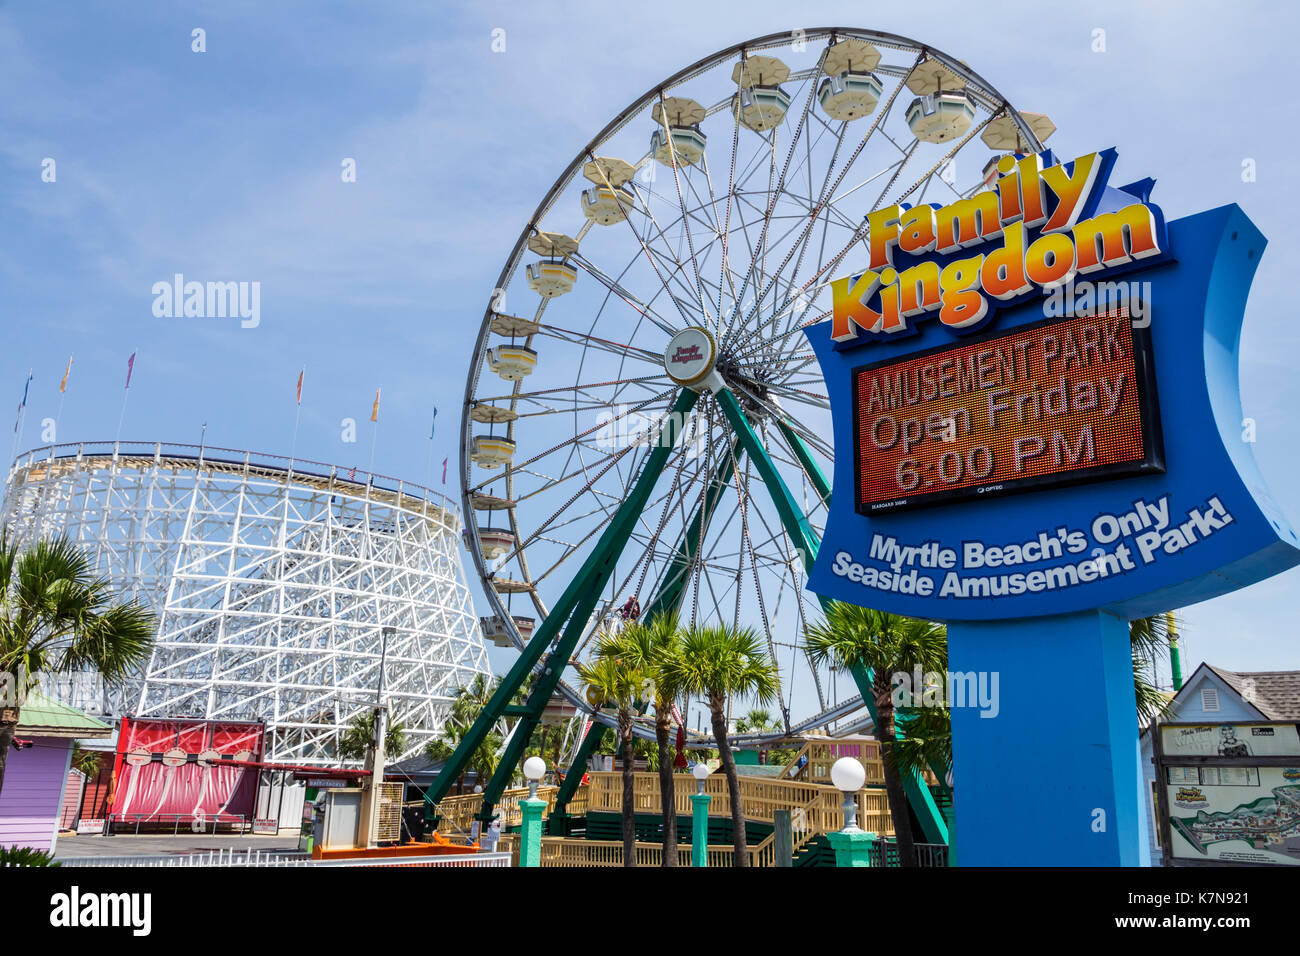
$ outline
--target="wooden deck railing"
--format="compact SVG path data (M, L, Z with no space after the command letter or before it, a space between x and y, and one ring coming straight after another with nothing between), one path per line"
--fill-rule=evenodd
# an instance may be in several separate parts
M835 831L843 827L842 794L832 786L798 781L743 776L739 778L743 816L749 821L773 824L775 810L790 810L798 847L798 832L808 833L804 842L817 834ZM894 832L884 789L865 787L857 795L859 827L885 835ZM622 812L622 782L620 773L590 773L586 791L588 811ZM659 779L656 773L636 773L634 777L634 812L646 814L661 814ZM731 816L731 804L725 776L716 772L705 781L705 792L711 795L709 816ZM690 795L696 792L696 781L688 774L674 774L674 804L679 816L691 815Z
M540 863L541 867L621 867L623 863L623 846L621 841L591 841L582 839L543 836L541 840ZM662 866L663 850L661 843L636 842L635 847L635 865L647 867ZM734 846L729 845L708 845L707 850L707 866L726 868L734 866ZM519 833L503 834L498 846L498 852L511 854L513 865L518 866L519 854ZM690 844L678 844L678 865L685 868L692 866L692 850ZM772 866L772 862L760 862L764 854L756 847L749 847L749 866Z
M789 779L812 783L831 785L830 771L833 764L842 757L855 757L861 762L867 774L865 782L867 786L883 787L885 783L883 762L878 741L865 737L849 737L806 741L787 764L780 775L780 779ZM934 786L937 781L931 772L925 771L922 776L927 785Z
M482 794L470 794L444 797L438 806L439 821L437 831L449 839L466 838L470 832L473 821L481 806ZM516 788L504 791L497 805L501 812L503 829L520 825L523 820L518 803L528 795L528 788ZM568 804L568 813L575 815L585 814L587 807L587 787L580 787ZM538 788L538 798L548 801L544 816L549 817L554 809L555 799L559 788L555 786L543 786Z
M746 820L773 825L777 809L791 812L793 852L797 853L814 838L843 828L843 795L831 785L740 776L741 801ZM541 865L589 867L622 866L622 841L601 841L546 836L542 838ZM622 809L622 773L593 772L570 806L582 800L584 810L617 813ZM865 787L857 795L859 827L886 836L894 832L884 789ZM661 814L658 773L636 773L633 779L633 805L636 813ZM730 816L731 803L724 774L714 774L705 782L705 792L711 795L710 816ZM696 792L696 783L690 775L674 774L674 806L680 816L690 816L690 795ZM747 848L750 867L775 867L775 833ZM639 866L660 866L662 859L662 844L637 842L636 861ZM730 867L735 853L731 845L709 845L708 865ZM504 833L498 850L518 854L518 833ZM502 807L511 806L517 823L518 797L527 791L512 791L503 796ZM690 865L690 844L679 844L679 865ZM553 795L539 790L539 796L548 799L548 810L553 804ZM477 802L468 811L467 820L477 811ZM507 805L506 795L515 798Z
M857 795L859 827L885 836L893 834L878 743L870 738L807 740L777 778L744 776L739 778L743 816L754 823L774 824L777 809L791 812L793 850L797 853L814 838L843 828L843 795L830 784L830 766L844 756L859 758L867 772L866 783ZM541 861L542 866L622 866L622 843L544 836ZM618 813L622 811L622 774L617 772L590 772L588 784L580 787L568 805L569 814L580 815L589 811ZM479 793L444 798L439 805L439 832L451 840L466 839L482 801ZM633 807L635 813L659 815L662 811L658 773L638 772L633 777ZM716 772L705 781L705 792L711 795L709 816L728 817L732 810L725 775ZM519 801L528 795L525 787L505 791L498 803L504 829L521 824ZM694 778L686 774L674 774L674 808L679 816L691 816L690 795L698 791ZM748 848L751 866L775 866L775 834ZM657 843L637 843L637 865L658 866L663 848ZM731 866L733 850L729 845L709 847L709 866ZM546 817L552 813L558 788L551 786L538 789L538 797L547 801ZM516 834L504 833L500 849L518 851ZM682 866L690 863L690 845L681 844Z

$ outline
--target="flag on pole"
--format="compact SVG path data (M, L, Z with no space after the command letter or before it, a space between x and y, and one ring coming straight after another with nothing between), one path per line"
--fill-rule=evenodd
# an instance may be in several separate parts
M61 381L59 390L61 394L65 392L67 382L73 362L73 357L71 354Z
M438 413L437 407L435 407L433 413L433 421L431 427L431 431L430 438L433 439L436 431L436 420Z
M372 422L377 422L377 417L380 399L380 389L377 388L376 394L373 405L370 420Z
M297 405L301 404L302 389L305 372L305 366L304 369L300 371L297 382L296 399Z
M23 396L18 406L17 411L14 429L14 433L17 434L22 415L24 409L28 398L30 385L33 375L31 369L25 383Z
M448 460L449 459L445 458L442 464L442 482L445 486L446 480L446 475Z
M130 381L137 352L133 352L128 360L128 371L125 385L125 389L129 389Z

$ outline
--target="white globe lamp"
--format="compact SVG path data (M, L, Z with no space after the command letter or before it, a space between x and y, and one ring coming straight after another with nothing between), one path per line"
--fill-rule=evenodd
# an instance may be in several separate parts
M536 793L538 785L546 771L546 762L537 755L526 759L523 764L523 773L529 788L529 799L536 799Z
M854 831L858 829L856 820L857 812L856 794L866 782L866 770L860 761L852 757L842 757L833 764L831 770L831 777L833 785L844 794L843 810L845 821L844 831Z

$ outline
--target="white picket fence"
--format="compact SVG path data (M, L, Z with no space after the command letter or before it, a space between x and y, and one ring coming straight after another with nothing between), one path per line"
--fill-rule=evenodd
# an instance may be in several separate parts
M389 857L377 858L314 860L304 854L249 849L243 852L233 848L190 854L148 857L142 856L112 856L57 859L58 863L65 867L510 867L512 857L507 853L482 853L461 855Z

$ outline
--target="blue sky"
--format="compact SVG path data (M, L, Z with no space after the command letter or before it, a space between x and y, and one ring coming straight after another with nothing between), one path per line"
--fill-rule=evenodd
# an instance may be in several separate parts
M1063 154L1114 145L1121 154L1114 182L1157 177L1156 200L1171 218L1231 202L1240 204L1270 239L1248 306L1242 346L1243 406L1257 424L1259 466L1293 521L1300 517L1295 305L1297 155L1284 103L1297 14L1285 5L1238 4L1227 13L1201 3L979 4L745 3L328 3L138 2L0 3L0 323L0 408L13 415L29 368L34 372L22 445L41 445L39 422L59 410L58 384L70 352L76 356L59 426L59 441L111 439L116 432L127 356L139 349L122 438L197 442L204 421L209 444L287 454L293 433L295 378L307 366L298 456L365 468L370 455L369 403L383 387L374 470L420 482L427 478L433 408L440 409L433 449L435 488L443 456L455 458L466 365L486 300L521 227L562 168L617 111L688 62L750 37L804 26L853 25L908 35L965 60L1023 109L1048 113L1061 129L1050 144ZM1185 673L1202 660L1240 670L1300 668L1292 621L1299 570L1186 611ZM198 280L259 281L262 324L251 330L230 319L155 318L151 286L179 272ZM341 420L359 422L358 442L343 443ZM191 52L191 30L205 29L207 52ZM356 159L357 182L341 182L343 159ZM57 181L41 182L42 160L56 160ZM505 30L505 52L492 52L492 30ZM1256 182L1242 182L1245 159L1255 160ZM1096 30L1105 30L1105 52L1094 52Z

